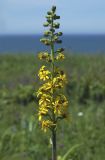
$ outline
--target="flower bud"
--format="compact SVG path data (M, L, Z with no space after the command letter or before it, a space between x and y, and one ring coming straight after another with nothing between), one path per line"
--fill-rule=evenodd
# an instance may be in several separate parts
M52 42L48 39L47 38L44 42L44 44L49 46L51 43Z
M63 52L64 50L64 48L60 48L55 52Z
M52 12L50 11L47 12L48 15L52 15Z
M60 43L58 44L62 43L62 40L57 40L56 43Z
M43 25L44 27L48 27L49 25L48 21L47 23L46 21Z
M52 18L52 16L51 15L47 15L46 18Z
M50 25L51 23L52 22L50 18L48 18L47 21Z
M52 11L55 12L56 10L56 6L52 6Z
M46 40L47 39L44 38L40 39L40 42L44 43Z
M56 31L52 28L49 30L54 33Z
M39 40L41 41L40 42L44 43L46 45L50 45L51 43L49 39L43 38Z
M56 41L58 40L58 37L56 36L55 35L53 40Z
M60 19L60 16L58 16L55 14L53 18L55 19L53 20Z
M58 29L60 25L59 23L54 23L53 26L54 28Z
M61 75L64 75L64 71L62 69L60 72Z
M60 19L60 16L56 16L56 19Z
M44 36L48 37L51 33L50 31L45 31L44 34Z
M58 32L57 34L58 36L62 36L64 34L62 32Z

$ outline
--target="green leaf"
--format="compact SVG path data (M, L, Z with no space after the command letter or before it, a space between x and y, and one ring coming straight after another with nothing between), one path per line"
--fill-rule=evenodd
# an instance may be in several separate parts
M71 154L79 147L84 144L77 144L75 145L67 151L65 155L60 159L63 160L67 160L67 157Z

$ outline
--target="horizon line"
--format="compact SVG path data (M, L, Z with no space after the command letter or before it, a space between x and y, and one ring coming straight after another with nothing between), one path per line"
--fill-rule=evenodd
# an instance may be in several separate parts
M33 35L43 36L43 33L0 33L0 36L23 36L32 35L35 36ZM105 35L105 32L101 33L93 33L89 32L91 33L87 32L85 33L63 33L63 36L61 37L68 35Z

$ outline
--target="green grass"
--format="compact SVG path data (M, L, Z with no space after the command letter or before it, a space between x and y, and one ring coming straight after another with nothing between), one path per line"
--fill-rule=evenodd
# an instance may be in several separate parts
M0 160L51 160L51 152L50 137L50 133L44 134L41 130L37 118L37 113L38 107L36 98L35 93L39 85L39 81L37 75L38 69L41 65L36 56L32 55L0 55ZM76 145L81 145L77 148L75 148L67 158L67 160L105 160L105 55L72 55L67 54L67 57L64 63L61 62L59 65L65 70L68 76L68 83L65 88L65 92L70 100L70 121L64 121L60 122L57 135L58 155L62 156L71 148Z

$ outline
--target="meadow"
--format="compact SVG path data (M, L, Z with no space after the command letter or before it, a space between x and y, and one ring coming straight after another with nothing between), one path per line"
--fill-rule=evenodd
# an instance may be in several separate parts
M38 102L36 96L36 92L38 88L39 84L39 80L37 75L39 67L41 66L41 62L38 60L36 55L30 54L7 54L5 55L1 54L0 57L0 160L51 160L51 154L50 133L43 133L39 126L37 113L38 107ZM69 100L69 104L70 120L68 121L61 122L58 127L57 135L57 148L58 156L61 157L71 149L68 155L66 160L105 160L105 55L99 54L95 55L81 54L66 54L66 58L64 62L58 64L66 71L68 78L68 82L65 88L65 93Z

